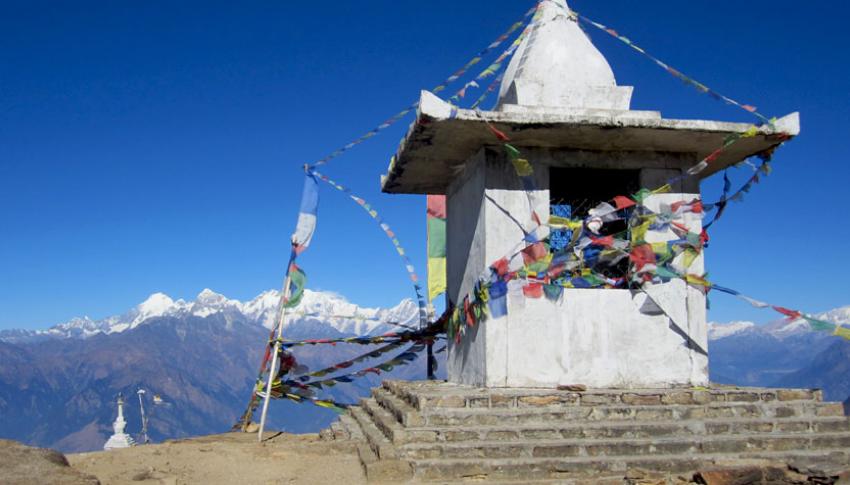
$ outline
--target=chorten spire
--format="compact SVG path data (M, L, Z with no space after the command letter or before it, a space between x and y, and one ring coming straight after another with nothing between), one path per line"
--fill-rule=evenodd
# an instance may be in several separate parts
M125 433L126 423L123 414L123 409L124 401L123 396L120 392L117 399L118 415L113 424L114 435L112 435L104 446L104 450L107 450L119 448L125 448L136 445L131 436Z
M517 49L505 73L499 95L499 110L506 111L531 110L573 110L590 109L629 110L632 88L617 85L612 69L604 57L582 30L565 0L544 0L540 5L531 25L531 31Z

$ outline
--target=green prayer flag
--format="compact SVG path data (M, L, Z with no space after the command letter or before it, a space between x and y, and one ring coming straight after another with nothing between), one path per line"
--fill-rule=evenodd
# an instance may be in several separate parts
M442 258L446 257L446 220L434 217L427 218L428 252L427 254L429 258Z
M284 304L284 308L294 308L299 304L303 296L306 283L306 274L298 267L293 263L290 270L290 294L288 299Z
M803 318L808 322L812 330L819 331L832 331L835 329L835 325L831 323L824 321L804 316Z

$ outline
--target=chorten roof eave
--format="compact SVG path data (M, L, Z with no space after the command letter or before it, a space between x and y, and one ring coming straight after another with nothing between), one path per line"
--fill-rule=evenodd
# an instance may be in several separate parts
M729 135L746 133L753 124L705 120L663 119L659 113L650 111L521 109L486 112L455 108L428 91L422 91L416 118L391 161L387 174L382 176L382 190L388 193L443 194L457 174L461 173L466 162L483 147L497 145L498 141L487 126L487 121L508 136L517 148L534 147L600 151L646 151L693 154L695 164L719 148ZM755 136L741 139L727 149L698 176L704 178L775 146L799 134L799 114L795 112L776 121L773 128L762 125Z

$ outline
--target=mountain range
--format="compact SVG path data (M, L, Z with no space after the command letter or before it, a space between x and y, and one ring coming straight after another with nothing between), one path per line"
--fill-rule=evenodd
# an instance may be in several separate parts
M825 399L835 401L846 401L850 394L850 342L826 332L813 332L805 319L783 319L763 325L745 321L709 324L709 339L710 375L712 382L754 386L781 387L805 387L820 388L824 390ZM816 315L817 319L850 326L850 305Z
M126 398L125 414L129 432L137 435L141 428L138 389L143 389L144 406L149 416L149 434L154 441L227 431L245 409L276 312L280 293L271 289L244 303L205 289L192 301L176 300L157 292L126 313L98 320L82 316L44 330L0 330L0 437L69 452L99 450L112 431L116 396L121 392ZM822 387L828 400L850 400L850 342L821 332L812 332L805 320L782 320L763 325L742 321L709 324L710 371L712 382L751 386ZM283 335L292 340L376 334L418 325L417 305L408 299L389 309L361 308L337 294L306 290L302 301L287 320ZM314 432L328 425L337 416L328 410L307 404L277 401L271 406L270 427L293 432ZM351 404L384 378L419 379L426 377L423 357L380 376L373 375L321 391L320 396ZM316 370L370 351L376 346L340 345L330 346L306 346L293 349L298 363ZM850 323L850 305L820 314L818 318L836 323ZM403 347L377 360L388 359L404 351ZM441 360L439 376L445 375Z
M0 340L9 343L29 343L51 338L88 338L99 334L110 335L125 332L164 317L183 318L197 317L202 318L220 314L230 323L241 320L259 324L269 329L273 326L280 297L280 291L269 290L246 302L228 298L209 289L203 289L194 301L174 300L164 293L155 293L126 313L98 320L87 317L78 317L44 330L0 330ZM392 309L362 308L333 293L305 290L303 297L295 311L302 318L288 319L284 330L300 332L306 322L321 322L323 326L345 335L364 335L390 331L399 326L383 323L388 322L409 326L416 324L417 308L415 303L408 298ZM339 318L326 318L329 316L339 316Z
M193 301L173 300L165 294L157 293L124 314L99 320L77 318L42 331L13 330L0 332L0 437L69 452L100 449L110 434L116 411L115 400L119 392L125 396L128 432L139 433L141 426L138 389L144 389L145 408L149 415L149 434L154 441L227 431L246 407L277 308L280 292L267 291L244 303L206 289ZM336 294L306 290L302 300L287 319L283 334L289 339L326 338L383 333L418 324L418 307L408 299L389 309L360 308ZM316 431L330 424L336 414L312 405L278 401L271 406L270 427L293 432ZM296 348L298 363L317 370L372 350L373 346L341 345ZM354 402L381 378L372 376L334 387L320 396L343 402ZM422 358L389 373L396 378L424 378L425 366ZM403 348L383 358L388 359L401 352ZM159 396L159 404L154 404L153 395Z

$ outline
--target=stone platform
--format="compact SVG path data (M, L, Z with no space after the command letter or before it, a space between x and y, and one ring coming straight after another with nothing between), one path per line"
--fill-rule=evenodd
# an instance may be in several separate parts
M387 381L322 434L326 439L354 440L369 478L375 481L452 481L477 480L525 483L622 483L628 471L638 469L672 476L690 473L714 465L751 460L778 463L816 464L828 474L850 468L850 423L840 403L823 403L821 391L813 390L714 387L707 389L586 390L581 392L525 389L482 389L436 381Z

